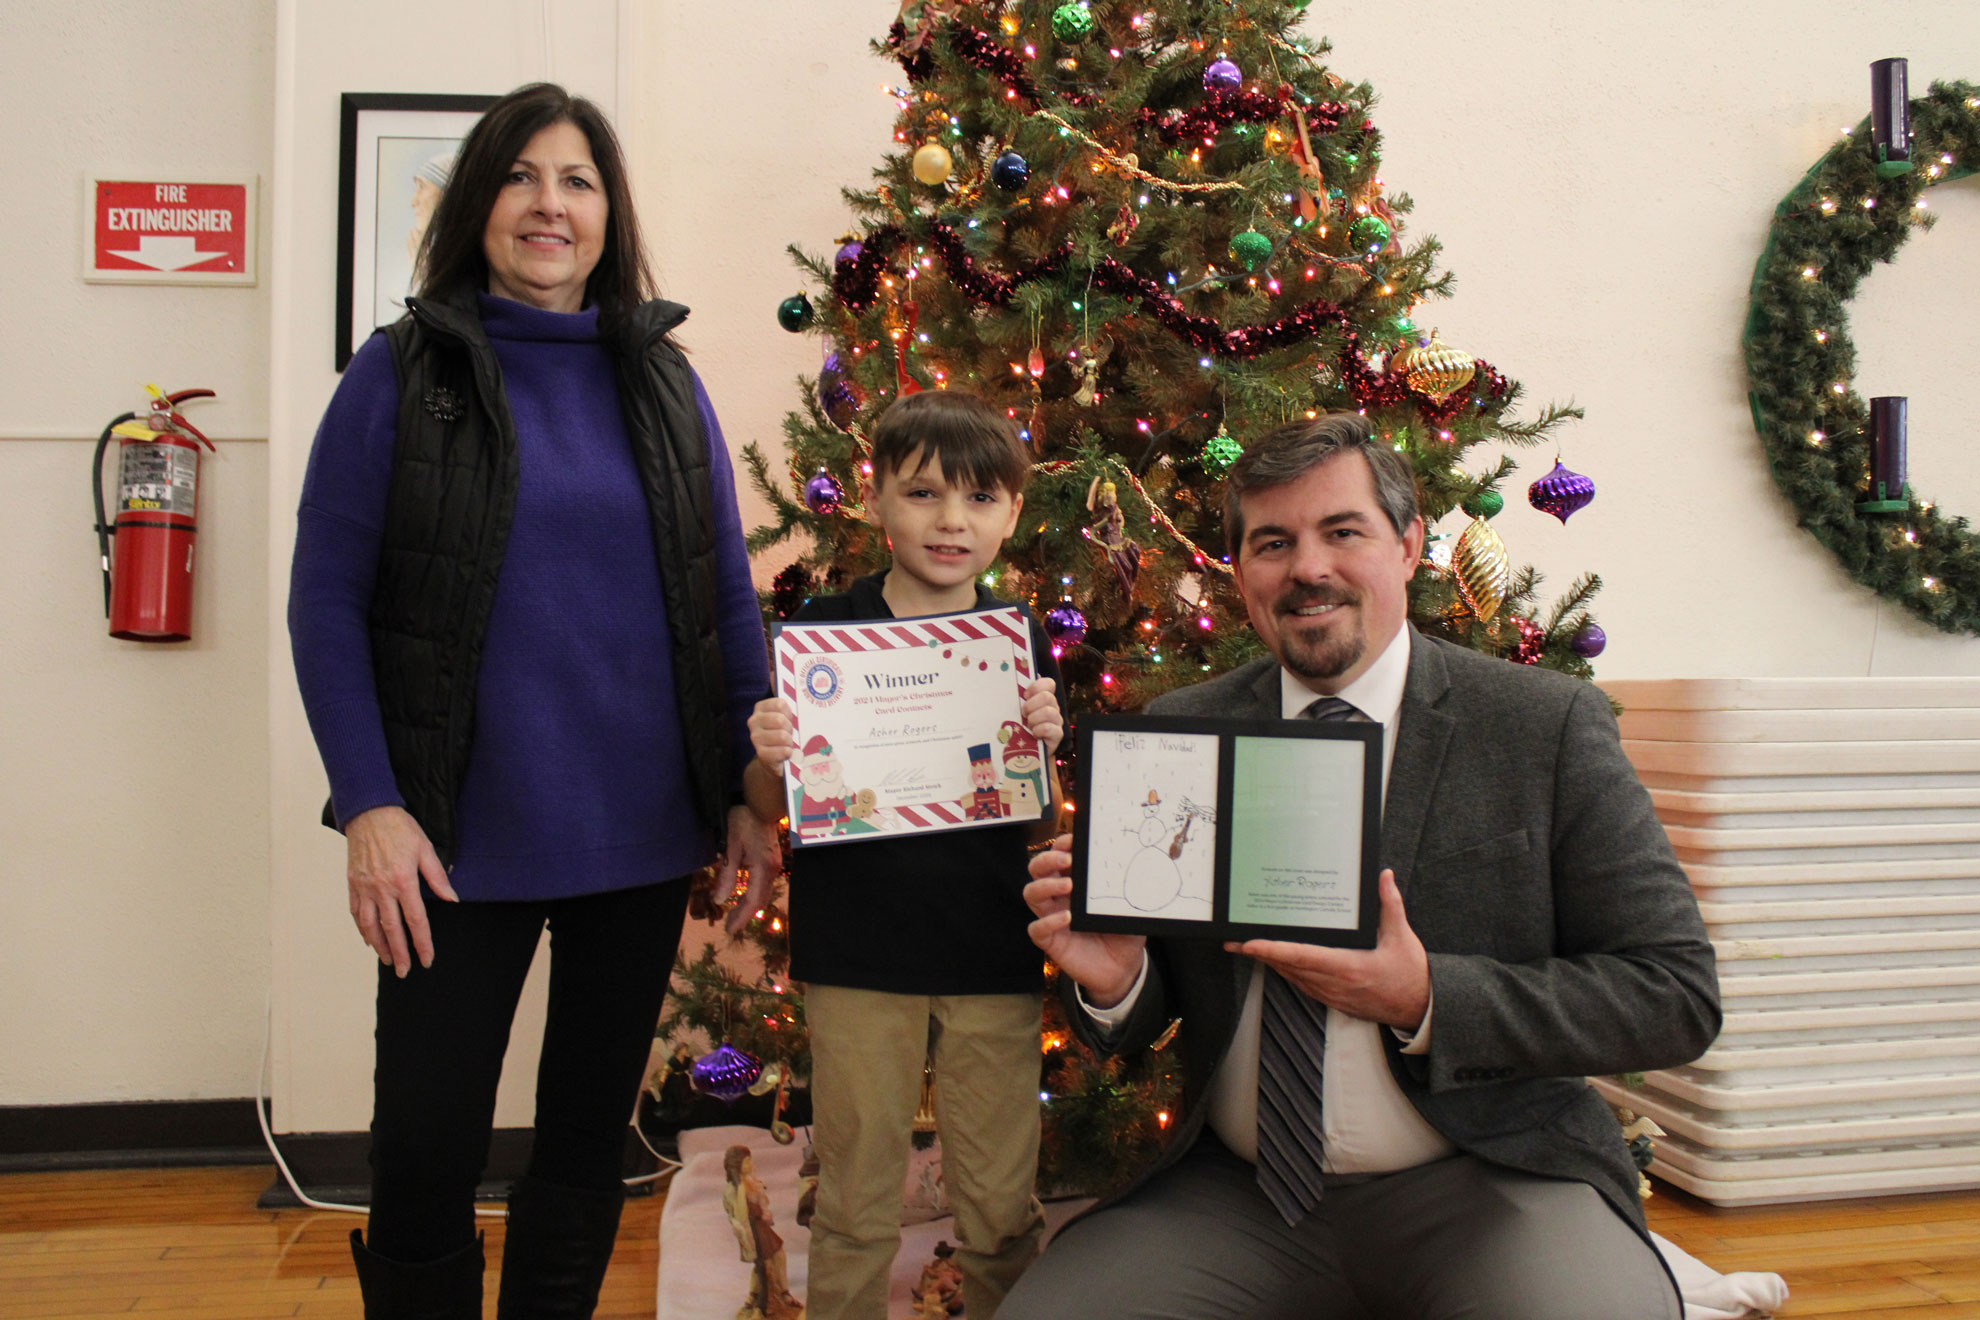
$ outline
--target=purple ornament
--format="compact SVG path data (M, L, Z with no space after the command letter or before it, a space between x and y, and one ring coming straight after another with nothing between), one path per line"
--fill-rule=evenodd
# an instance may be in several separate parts
M1243 85L1243 73L1239 66L1228 58L1219 58L1205 69L1202 80L1206 91L1236 91Z
M835 258L835 264L848 265L856 261L863 252L863 244L856 240L845 243L837 252Z
M1053 608L1046 613L1043 625L1049 639L1058 647L1075 646L1082 642L1087 630L1087 620L1080 610L1069 604L1062 604Z
M690 1071L690 1086L698 1093L711 1096L726 1103L732 1103L747 1093L762 1071L762 1064L751 1056L724 1043L694 1062Z
M856 417L860 402L859 394L845 376L840 355L829 351L825 356L817 382L817 393L820 409L832 424L842 430L847 430Z
M820 467L804 488L805 503L815 514L829 515L838 511L844 496L844 488L824 467Z
M1558 460L1552 471L1532 484L1528 494L1529 503L1535 508L1553 515L1564 523L1575 512L1587 505L1594 498L1596 487L1591 479L1564 467Z
M1604 630L1597 624L1589 622L1576 632L1569 642L1569 649L1576 655L1584 659L1592 659L1602 654L1606 646L1606 636Z

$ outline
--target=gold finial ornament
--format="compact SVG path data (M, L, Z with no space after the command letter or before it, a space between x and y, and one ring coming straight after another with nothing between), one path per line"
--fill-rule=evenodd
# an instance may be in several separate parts
M1481 621L1490 622L1502 606L1510 580L1509 554L1502 540L1484 518L1473 519L1462 533L1455 547L1452 561L1458 586L1466 604Z
M1415 348L1408 354L1406 379L1410 388L1440 404L1471 382L1475 374L1475 360L1463 350L1444 344L1433 330L1428 344Z

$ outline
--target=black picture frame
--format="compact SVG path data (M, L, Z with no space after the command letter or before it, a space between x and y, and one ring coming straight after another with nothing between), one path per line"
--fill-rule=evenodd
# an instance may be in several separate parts
M1379 918L1379 864L1383 728L1376 723L1225 719L1105 714L1082 716L1077 729L1078 761L1073 838L1071 924L1076 930L1223 941L1269 939L1348 948L1374 948ZM1266 745L1295 739L1338 768L1356 767L1360 789L1348 812L1359 835L1354 846L1352 918L1337 925L1234 919L1233 856L1237 835L1247 827L1260 828L1237 803L1240 762ZM1100 895L1095 888L1094 848L1099 839L1118 849L1114 836L1121 827L1120 793L1096 794L1096 779L1109 774L1108 756L1095 745L1121 746L1116 733L1159 741L1163 734L1185 735L1191 750L1169 754L1176 765L1197 760L1206 739L1216 746L1214 821L1196 810L1189 811L1214 835L1209 916L1133 914L1120 911L1125 895ZM1169 842L1168 856L1173 861L1193 830L1192 820L1184 819ZM1209 776L1199 763L1186 773L1207 784ZM1288 747L1282 751L1296 759L1307 754Z
M380 142L394 134L414 134L418 140L460 140L481 114L499 98L491 94L342 93L340 100L337 280L335 327L335 369L341 373L360 344L380 324L378 316L359 314L360 284L370 296L366 304L375 307L377 274L384 226L376 202L380 195ZM374 202L364 225L360 224L361 199L368 197ZM360 172L367 161L372 169L369 179Z

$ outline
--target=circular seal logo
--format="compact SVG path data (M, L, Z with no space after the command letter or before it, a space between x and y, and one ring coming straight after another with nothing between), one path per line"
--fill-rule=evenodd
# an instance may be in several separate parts
M806 696L814 705L829 706L835 703L842 691L842 679L840 670L829 658L817 657L808 662L801 673L801 685Z

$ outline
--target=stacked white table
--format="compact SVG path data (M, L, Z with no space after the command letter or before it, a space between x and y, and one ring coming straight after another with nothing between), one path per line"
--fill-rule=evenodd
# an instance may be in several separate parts
M1616 681L1602 686L1624 705L1624 747L1645 783L1696 893L1718 956L1726 1026L1711 1051L1691 1065L1648 1074L1640 1089L1597 1081L1607 1096L1662 1125L1653 1173L1707 1200L1730 1206L1980 1186L1980 678Z

